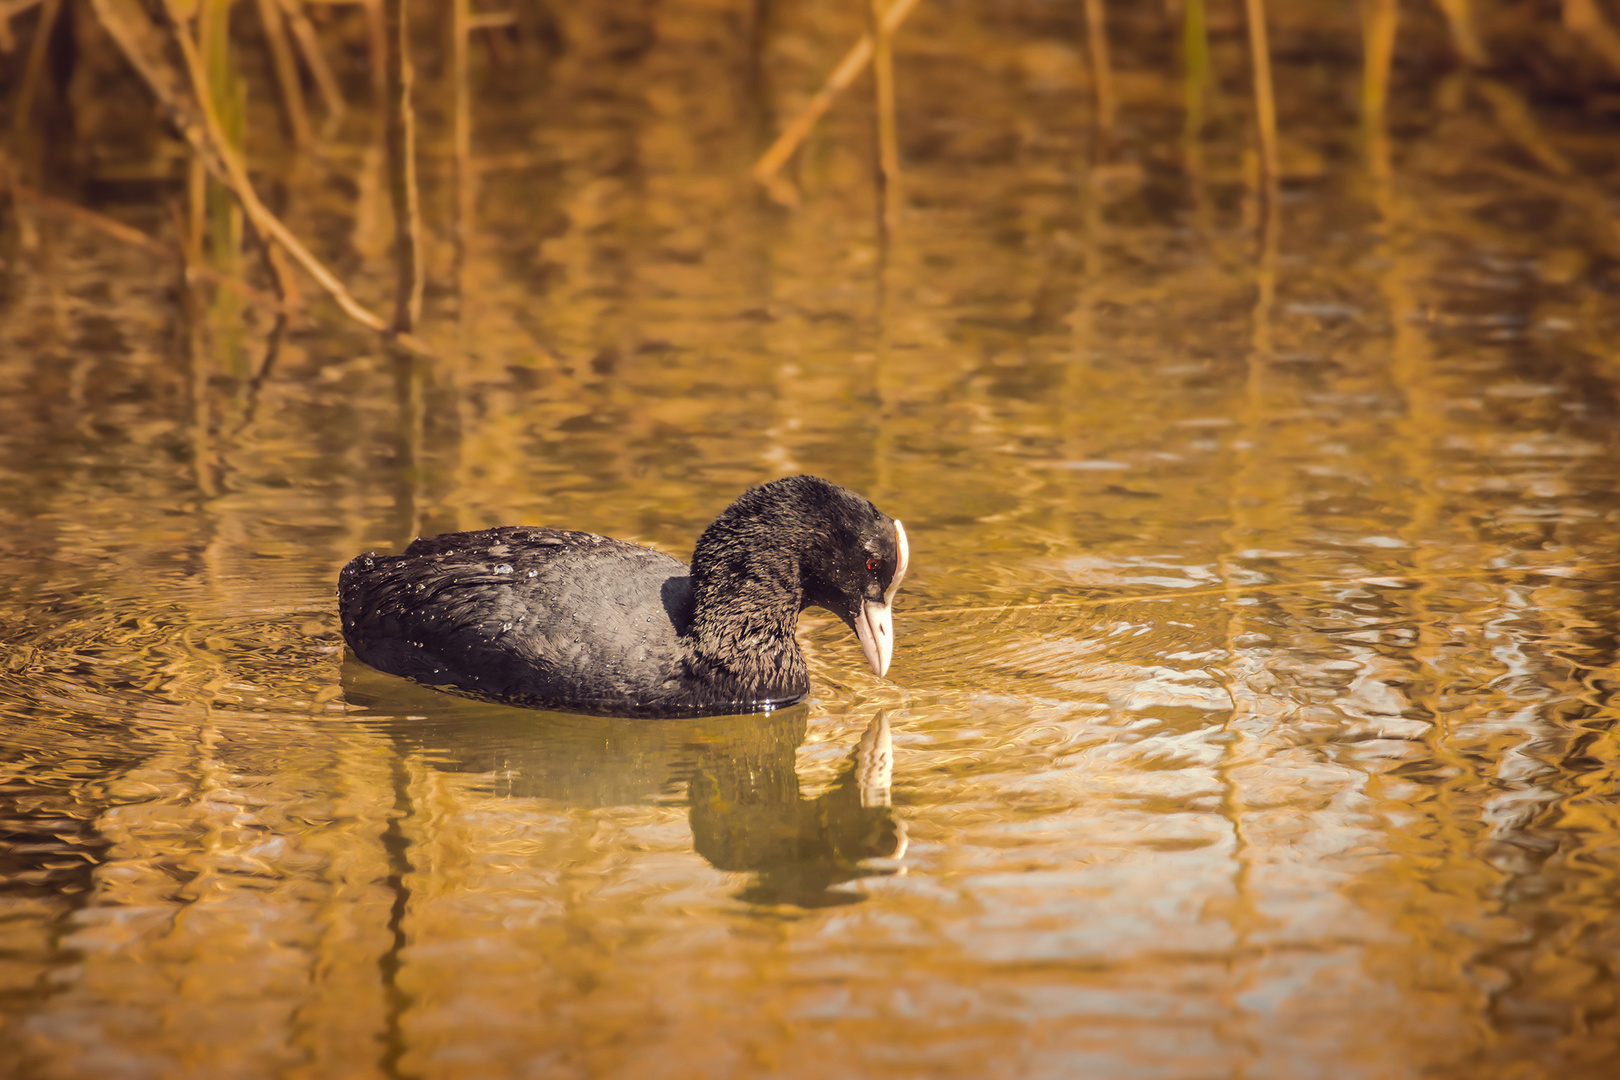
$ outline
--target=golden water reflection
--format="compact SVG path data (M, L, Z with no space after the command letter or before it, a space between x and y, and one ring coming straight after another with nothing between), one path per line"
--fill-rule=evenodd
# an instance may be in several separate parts
M402 360L332 320L294 326L261 381L269 324L188 325L147 256L44 220L37 253L9 254L0 313L0 951L0 1052L17 1077L891 1076L1608 1077L1620 1042L1620 720L1616 267L1590 207L1514 181L1485 96L1435 91L1396 135L1387 176L1355 163L1352 120L1304 67L1279 63L1285 181L1271 247L1257 241L1236 126L1196 175L1142 132L1179 131L1178 90L1143 73L1118 80L1125 161L1087 173L1083 87L1024 23L923 4L914 54L901 49L907 206L890 251L876 251L859 107L834 112L799 166L805 205L790 216L759 202L743 173L755 144L747 115L692 58L735 46L699 5L663 4L644 52L617 51L580 31L542 100L513 105L486 138L529 164L485 175L460 298L437 281L425 333L467 342L454 361ZM847 483L906 521L913 546L891 683L869 678L844 627L812 611L803 630L816 690L807 708L737 720L645 724L514 713L405 687L345 662L332 608L336 570L353 554L425 531L527 520L638 538L684 556L701 527L745 485L799 469ZM385 296L387 275L342 184L287 184L288 216ZM1589 116L1558 114L1594 176L1620 152ZM810 82L848 38L839 25L779 59ZM113 208L157 227L160 210L135 199Z

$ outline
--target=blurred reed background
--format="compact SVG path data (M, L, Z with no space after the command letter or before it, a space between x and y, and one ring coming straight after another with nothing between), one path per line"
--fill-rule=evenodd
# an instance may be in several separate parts
M454 298L484 175L539 163L524 151L490 152L479 122L485 103L539 97L569 53L646 51L650 22L642 0L572 6L526 0L9 0L0 4L0 86L10 115L1 170L15 242L32 249L37 215L70 218L182 268L188 304L286 318L324 318L321 296L347 317L416 352L455 353L454 340L417 336L425 286ZM1279 112L1273 66L1278 57L1343 87L1360 111L1362 162L1373 177L1389 175L1389 130L1428 105L1402 89L1477 98L1519 160L1489 162L1491 171L1579 206L1620 246L1612 214L1573 146L1543 124L1543 107L1620 114L1620 21L1597 0L1202 0L970 3L909 0L849 0L844 4L745 0L711 8L736 45L711 74L714 95L744 99L757 122L761 154L749 169L762 197L790 210L804 199L795 156L828 111L857 96L872 118L869 158L878 239L903 226L908 108L902 84L906 61L995 48L984 31L998 20L1046 20L1057 33L1010 61L1034 66L1036 78L1076 82L1094 139L1076 163L1079 173L1105 185L1147 157L1173 155L1194 187L1236 171L1252 196L1243 208L1264 267L1278 182L1322 168ZM336 175L347 178L352 232L347 245L299 214ZM1178 86L1184 121L1177 133L1151 129L1131 116ZM392 295L355 281L357 266L389 263ZM837 62L806 81L807 64L841 34L847 45ZM158 220L128 209L144 199L163 205ZM918 9L928 12L920 30L907 21Z

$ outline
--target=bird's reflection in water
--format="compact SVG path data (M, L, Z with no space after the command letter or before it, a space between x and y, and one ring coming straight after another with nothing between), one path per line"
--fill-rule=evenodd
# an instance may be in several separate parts
M861 895L832 888L837 884L883 872L861 865L865 859L903 856L906 840L903 823L894 818L890 805L892 754L888 717L880 711L867 727L834 786L816 799L802 800L792 760L797 741L785 749L781 771L768 785L754 785L746 778L730 775L725 760L700 762L690 782L690 817L695 849L718 869L757 872L757 882L739 894L741 899L763 904L790 903L809 908L857 902Z
M627 720L526 710L456 698L378 674L352 661L344 665L344 695L356 718L383 730L408 751L420 753L438 769L488 775L493 793L514 797L549 799L584 808L680 801L684 788L695 850L718 869L758 875L737 897L752 903L823 907L860 902L862 895L836 886L893 870L864 865L866 860L901 857L906 845L905 829L890 807L892 752L889 722L881 711L872 719L832 787L817 798L803 799L795 766L796 751L806 736L806 706L746 716L669 720Z

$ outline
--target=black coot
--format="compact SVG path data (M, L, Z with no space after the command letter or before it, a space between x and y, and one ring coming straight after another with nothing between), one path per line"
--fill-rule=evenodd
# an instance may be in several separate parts
M365 554L349 562L339 577L339 601L344 637L362 662L437 688L520 705L615 715L669 716L763 711L794 703L809 691L806 664L794 636L800 610L813 604L830 610L853 629L875 674L886 674L893 645L891 601L906 571L908 552L905 529L866 499L815 476L794 476L752 488L730 505L699 537L690 566L649 548L593 534L518 525L416 539L402 555Z

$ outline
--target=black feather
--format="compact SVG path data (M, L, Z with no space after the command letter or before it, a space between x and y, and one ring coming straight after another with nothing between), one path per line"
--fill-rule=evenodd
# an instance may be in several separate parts
M338 589L344 636L361 660L383 671L455 692L522 705L619 715L687 715L762 711L796 702L809 691L806 665L794 637L799 613L806 605L825 606L851 625L863 599L881 595L895 572L891 557L877 573L867 568L872 553L896 551L896 524L864 498L815 477L795 476L763 485L743 494L704 531L696 546L691 567L649 548L587 533L517 525L417 539L400 555L363 554L343 568Z

